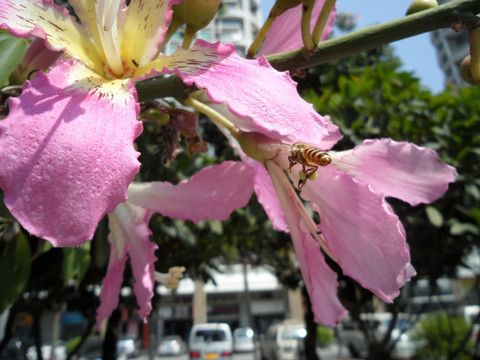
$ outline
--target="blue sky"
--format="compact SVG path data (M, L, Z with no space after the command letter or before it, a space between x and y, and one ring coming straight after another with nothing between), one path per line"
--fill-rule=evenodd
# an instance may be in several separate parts
M444 87L444 76L438 64L435 49L430 40L430 34L427 33L407 39L391 43L395 50L396 55L400 57L403 63L402 70L413 72L416 77L420 78L423 85L429 88L434 92L440 92ZM337 0L339 12L349 12L360 17L357 21L357 29L363 27L395 19L404 16L405 12L412 0ZM273 6L274 0L262 0L262 10L265 18L268 14L269 10Z

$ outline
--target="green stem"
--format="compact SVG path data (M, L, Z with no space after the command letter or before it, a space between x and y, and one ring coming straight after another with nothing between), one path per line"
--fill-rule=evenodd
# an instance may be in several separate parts
M185 97L190 93L198 90L196 87L187 85L181 81L176 75L168 77L156 77L144 80L136 84L138 98L140 102L150 101L158 98L169 97Z
M314 29L312 33L312 38L314 43L317 44L319 43L326 24L331 13L336 3L336 0L326 0L323 6L315 25Z
M303 42L305 50L310 53L315 47L312 37L310 29L311 20L313 8L313 1L305 1L302 5L301 31L302 37Z
M187 25L185 28L184 39L183 38L182 48L186 50L188 50L190 47L193 41L196 31L194 31L191 27Z
M252 58L258 51L274 21L277 18L271 15L266 19L266 21L265 22L259 31L256 35L254 40L250 46L247 52L247 56L248 58Z
M165 37L160 48L159 48L158 52L163 52L164 49L166 45L181 25L183 25L183 23L179 21L172 21L172 22L169 26Z
M180 100L184 105L189 106L198 111L209 117L213 121L217 127L223 127L230 132L231 135L235 138L240 137L240 132L238 128L230 121L222 115L213 109L199 101L190 96L189 97L181 99Z
M280 71L302 69L318 65L355 54L402 39L443 28L448 28L454 24L463 23L468 27L476 21L475 14L480 13L480 0L453 0L443 5L382 24L372 26L355 31L340 37L331 39L318 44L318 52L307 58L303 48L267 56L267 58L273 67ZM155 87L152 79L136 83L140 101L166 96L183 96L189 86L178 86L179 79L175 77L171 77L159 82L160 87ZM146 82L150 82L147 87Z

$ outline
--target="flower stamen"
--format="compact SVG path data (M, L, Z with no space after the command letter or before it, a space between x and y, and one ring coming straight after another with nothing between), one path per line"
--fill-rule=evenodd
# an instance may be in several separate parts
M170 267L168 273L165 273L155 272L155 280L165 285L168 289L173 289L177 287L181 278L183 278L183 272L185 271L185 267L180 267L176 266L176 267Z
M121 0L100 0L95 3L97 26L100 39L107 63L113 74L118 77L122 75L124 71L124 67L122 61L119 49L118 26L118 14L120 10Z

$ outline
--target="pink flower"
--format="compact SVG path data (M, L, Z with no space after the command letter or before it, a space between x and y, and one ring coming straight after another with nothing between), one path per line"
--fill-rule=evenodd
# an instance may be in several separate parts
M213 101L237 103L242 114L254 114L250 127L276 132L277 121L296 113L291 107L300 99L287 75L279 73L270 67L264 59L250 61L240 58L232 45L211 44L199 40L190 50L179 50L171 56L157 55L172 15L171 5L178 1L148 0L132 0L127 8L124 1L70 1L81 22L70 16L65 9L55 5L52 0L5 0L0 3L0 28L9 29L15 36L26 37L35 36L43 39L50 50L63 51L63 57L46 73L40 73L32 80L25 83L21 96L10 100L10 115L0 122L0 186L4 193L4 201L13 215L30 233L48 240L55 246L74 246L91 239L99 220L127 199L127 188L139 170L138 154L132 144L142 131L142 124L136 119L139 112L135 82L153 76L176 72L188 84L194 84L199 88L206 88ZM324 123L318 118L317 133L325 132ZM268 111L274 103L283 105L274 114ZM245 86L232 86L239 78ZM241 74L258 76L247 80ZM316 116L312 109L309 116Z
M403 226L386 201L386 197L396 197L413 205L432 202L443 194L456 176L455 169L440 162L435 151L407 143L398 143L388 139L368 141L350 151L338 152L329 151L332 163L315 171L310 180L304 177L301 164L293 164L290 175L292 182L303 187L300 195L320 217L320 224L315 223L285 173L291 166L292 146L299 143L323 150L331 149L341 137L337 127L328 119L314 112L312 107L297 96L296 85L285 72L269 78L257 67L250 67L230 73L230 81L213 86L217 77L219 83L224 73L237 68L242 61L236 57L230 57L222 64L211 68L212 73L193 78L189 69L178 68L174 70L184 82L208 89L206 93L197 95L186 103L209 116L230 139L239 152L244 162L255 170L255 192L276 229L290 232L306 286L309 292L317 322L333 325L346 316L346 311L336 296L337 281L335 273L327 266L322 252L337 262L345 273L387 302L393 301L400 289L415 273L410 261L409 251ZM271 52L277 51L282 41L273 41ZM257 60L261 67L270 67L262 57ZM249 102L247 92L258 99L256 103ZM178 56L186 56L181 51ZM324 35L331 29L330 25Z
M330 151L331 164L317 169L318 176L313 180L307 180L300 195L320 217L320 224L314 223L283 172L290 165L288 159L290 149L280 151L275 159L264 162L267 170L257 171L257 177L270 177L279 198L284 217L276 210L271 218L279 228L288 228L291 233L306 285L309 291L316 320L321 323L334 325L347 314L336 297L336 281L334 273L327 267L320 253L320 248L340 265L344 274L354 279L386 302L393 302L401 287L416 273L410 263L409 251L403 226L386 201L385 197L396 197L413 205L432 202L443 194L456 176L455 169L440 162L434 151L407 143L399 143L389 139L368 140L350 151L338 152ZM295 185L299 180L301 166L295 165L290 174ZM269 208L273 208L278 201L267 195L260 200Z
M162 276L154 271L156 245L149 240L151 232L148 226L151 216L156 213L175 218L197 222L204 219L226 220L232 211L247 204L253 190L253 170L240 162L227 161L219 165L213 165L198 172L188 181L183 181L176 185L165 182L142 183L132 182L128 188L128 201L118 205L113 213L108 215L110 232L109 239L111 247L110 258L107 273L103 281L103 287L100 296L101 304L97 312L97 326L101 325L103 319L107 318L118 305L120 289L123 281L123 275L127 254L130 260L135 281L134 290L140 308L138 316L145 321L150 312L155 278L173 286L178 279L179 275Z
M229 108L211 102L204 96L200 96L193 104L203 103L210 111L203 110L220 126L240 152L243 161L255 170L255 192L276 229L290 232L306 286L310 295L316 322L334 325L348 314L336 296L336 274L327 266L322 252L338 263L342 267L344 274L351 277L385 301L390 302L399 294L399 290L415 273L410 261L409 251L403 226L386 201L385 197L396 197L413 205L432 202L443 194L456 176L456 169L440 162L436 153L432 150L407 143L399 143L389 139L369 140L349 151L338 152L328 151L340 137L337 128L326 119L323 134L316 131L318 124L315 117L308 117L300 105L293 108L298 111L293 121L278 122L277 133L267 131L251 132L248 118L236 116L236 104L229 104ZM314 154L327 151L330 161L321 166L308 160L304 170L301 161L294 161L298 143L307 143L306 148ZM303 187L300 195L320 217L320 223L315 223L291 183ZM310 174L310 169L318 165L318 169ZM290 180L284 171L290 169ZM311 176L305 179L305 172Z

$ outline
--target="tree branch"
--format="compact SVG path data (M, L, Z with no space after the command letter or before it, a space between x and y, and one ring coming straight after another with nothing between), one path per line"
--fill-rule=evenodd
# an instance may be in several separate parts
M459 24L464 27L471 27L476 21L475 14L480 13L480 0L453 0L441 6L423 11L388 22L360 29L351 33L319 43L316 53L309 57L302 48L291 51L269 55L267 58L271 65L279 71L301 69L318 65L355 54L413 36L443 28L453 27Z
M318 65L355 54L413 36L443 28L455 27L456 29L473 27L477 22L476 14L480 13L480 0L453 0L445 4L432 9L426 10L392 21L360 29L342 36L321 42L314 54L310 56L303 48L266 56L272 67L280 71L288 70L293 71ZM196 88L187 86L180 81L177 76L171 76L167 78L155 78L142 81L136 84L140 101L145 101L167 96L183 96Z

